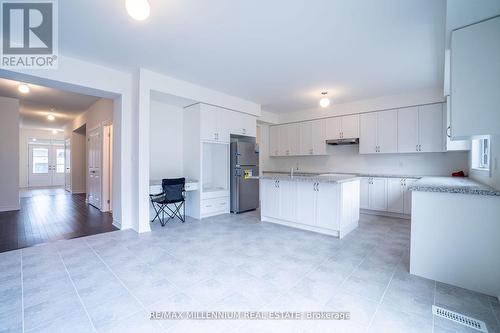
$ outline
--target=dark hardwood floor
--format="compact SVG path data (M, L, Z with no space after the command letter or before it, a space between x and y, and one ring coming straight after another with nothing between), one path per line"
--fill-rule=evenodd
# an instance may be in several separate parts
M85 204L85 194L71 194L61 189L21 191L21 211L0 212L0 252L32 246L38 244L63 239L68 239L119 230L112 225L112 215L108 213L103 213L92 206Z

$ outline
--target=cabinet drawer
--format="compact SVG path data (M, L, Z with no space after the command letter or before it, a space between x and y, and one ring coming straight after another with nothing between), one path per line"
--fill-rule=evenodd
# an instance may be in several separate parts
M208 215L221 212L222 213L228 211L229 207L229 199L228 197L224 197L222 198L210 199L202 200L201 203L201 215Z

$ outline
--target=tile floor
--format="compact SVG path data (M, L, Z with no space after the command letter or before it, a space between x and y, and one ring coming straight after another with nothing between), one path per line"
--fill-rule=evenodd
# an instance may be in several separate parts
M326 236L267 223L259 223L256 212L239 215L225 215L201 221L189 220L184 224L173 222L163 229L155 224L151 233L138 235L131 231L118 231L48 244L0 254L0 332L269 332L478 332L432 316L431 305L437 304L485 321L490 332L499 332L500 306L498 299L409 275L408 270L409 221L362 215L359 228L342 240ZM295 311L308 310L351 311L352 320L345 321L149 321L149 313L153 310L161 311L188 310L244 310Z

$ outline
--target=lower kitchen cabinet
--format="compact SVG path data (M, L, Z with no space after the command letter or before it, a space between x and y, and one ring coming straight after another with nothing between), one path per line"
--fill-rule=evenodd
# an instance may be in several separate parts
M412 178L392 178L370 177L366 177L361 180L360 192L360 207L361 209L409 215L411 214L411 191L408 190L409 185L418 179Z
M277 223L308 230L342 237L357 227L359 219L359 199L360 195L359 180L354 180L342 183L331 183L270 179L261 179L261 220Z

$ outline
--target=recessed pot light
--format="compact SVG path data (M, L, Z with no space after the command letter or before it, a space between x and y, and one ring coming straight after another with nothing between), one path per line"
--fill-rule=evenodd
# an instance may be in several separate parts
M47 117L48 120L50 121L54 121L55 120L55 116L51 114L50 113Z
M149 0L125 0L125 6L128 13L133 19L140 21L142 21L146 19L150 16L150 5L148 1Z
M52 130L52 134L58 134L58 130L54 130L56 129Z
M19 84L18 89L19 92L25 94L26 94L30 92L30 89L28 85L24 84Z

